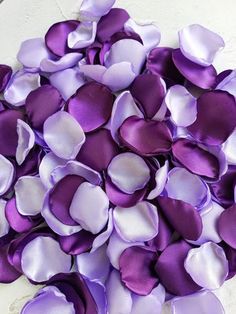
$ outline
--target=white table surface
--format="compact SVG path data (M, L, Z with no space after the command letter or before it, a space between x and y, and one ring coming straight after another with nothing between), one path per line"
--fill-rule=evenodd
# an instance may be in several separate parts
M168 45L174 47L177 45L177 31L188 24L199 23L222 35L226 43L226 47L222 54L218 57L215 63L217 69L222 70L228 68L233 68L236 63L236 20L235 16L236 8L236 0L122 0L117 0L116 6L126 8L132 17L138 20L145 21L154 21L159 27L162 33L161 45ZM65 19L76 18L77 9L81 1L79 0L3 0L0 4L0 63L6 63L16 67L16 61L15 57L21 42L30 38L43 36L52 23ZM39 287L32 286L23 276L15 282L9 285L0 284L0 314L19 314L22 307L26 301L32 297ZM236 279L232 279L225 284L220 290L216 292L224 305L227 314L236 314ZM214 314L210 312L206 314Z

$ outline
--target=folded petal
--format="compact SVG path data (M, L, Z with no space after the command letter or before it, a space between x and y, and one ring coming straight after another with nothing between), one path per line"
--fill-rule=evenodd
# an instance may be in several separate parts
M7 202L5 200L1 199L0 200L0 238L8 234L10 227L8 221L6 217L5 210Z
M179 33L179 43L181 51L185 57L194 62L202 66L208 66L212 64L218 51L222 50L225 45L224 40L219 35L208 29L198 24L192 24L182 29Z
M59 243L61 247L62 250L66 253L70 255L78 255L82 253L86 252L90 250L92 246L94 238L93 234L84 230L82 230L77 233L73 234L69 236L60 236L59 239Z
M109 12L115 2L115 0L98 0L100 1L94 0L83 0L83 1L80 8L80 17L83 19L94 20L98 19Z
M113 102L113 96L109 89L105 86L95 82L91 82L86 84L77 90L76 94L70 98L67 104L68 111L79 123L85 132L89 132L94 130L100 127L105 124L108 120L111 114Z
M38 236L33 240L28 243L24 248L22 252L21 263L22 269L25 275L30 279L36 282L43 282L49 280L53 276L59 273L64 272L69 272L71 268L71 257L63 252L60 247L57 241L50 237L42 236ZM47 263L44 263L46 259Z
M0 64L0 93L2 93L6 87L12 75L12 70L10 66L2 64Z
M133 246L128 248L121 254L119 262L120 267L121 279L127 288L136 294L145 296L150 294L153 289L158 283L158 279L156 275L155 276L154 266L157 258L157 254L153 251L148 248L142 247Z
M29 39L23 42L22 43L18 52L17 57L18 60L24 67L29 68L39 68L40 64L43 59L48 59L51 57L51 53L50 53L45 45L45 42L43 38L32 38L34 39Z
M66 69L52 74L49 79L52 86L54 86L59 91L62 96L64 100L67 100L85 83L83 78L81 74L77 68L69 68L71 69ZM66 80L67 84L64 84Z
M128 242L145 241L151 240L153 238L158 234L158 212L156 207L150 203L144 201L138 203L134 206L129 208L115 207L113 214L114 220L114 224L117 232L121 238Z
M66 20L68 21L59 22L52 25L47 32L45 36L45 43L47 47L51 52L60 57L64 56L70 50L67 44L67 39L69 34L75 30L78 26L80 22L75 20Z
M15 171L13 164L6 158L2 155L0 155L0 170L1 168L0 175L0 195L3 195L8 191L12 184L14 179Z
M46 58L41 61L40 65L40 69L45 72L50 73L51 73L64 70L68 68L74 67L82 58L84 56L80 53L73 53L73 52L65 55L59 59L58 60L46 59Z
M189 251L192 247L184 241L180 241L175 243L168 246L160 256L158 260L155 268L160 281L168 291L172 294L182 296L190 294L196 292L201 289L192 279L186 271L184 267L184 262L187 255Z
M151 200L155 198L160 195L163 191L166 184L168 174L169 164L168 159L163 166L156 171L155 178L155 184L156 184L155 188L151 191L147 197L148 200Z
M44 124L44 139L47 144L54 154L61 158L68 159L74 159L77 155L81 147L85 141L85 136L83 131L80 125L75 118L68 113L63 111L61 111L54 114L47 119Z
M93 242L91 252L93 252L97 250L99 248L104 244L105 244L110 237L113 231L113 211L114 210L110 209L108 215L108 221L106 230L102 232L98 235L95 238Z
M205 66L205 67L193 62L186 58L184 56L181 52L180 49L177 49L172 52L172 55L173 61L176 67L183 76L189 81L195 85L203 89L209 89L213 87L214 87L217 74L216 70L215 69L212 65L208 66Z
M211 290L217 289L221 287L225 281L228 275L228 262L225 255L224 251L221 247L216 244L212 242L208 242L197 248L191 249L188 254L185 260L184 266L186 270L193 280L200 286L206 289Z
M6 101L16 107L23 105L27 96L28 96L30 92L36 89L40 86L40 77L38 73L32 73L20 71L15 74L12 78L4 92L4 97Z
M85 48L91 45L95 40L97 28L97 23L95 22L81 22L75 30L68 34L68 47L72 49L78 49Z
M202 232L202 221L201 217L199 213L191 204L164 196L159 196L158 199L159 204L162 210L164 215L165 215L169 222L177 232L185 238L189 240L197 240L200 236ZM186 220L188 222L186 225Z
M18 144L16 152L16 158L18 165L21 165L24 161L30 151L33 147L35 143L35 135L33 131L27 123L20 119L18 119L17 122L18 143Z
M72 202L70 206L70 213L72 218L79 224L80 224L82 228L95 234L99 233L105 226L108 219L108 215L109 201L105 193L99 186L95 186L87 182L83 182L78 188L73 198ZM96 216L96 220L92 218Z
M120 137L123 144L130 149L135 152L143 156L154 156L160 153L166 153L170 150L172 142L172 136L170 131L168 127L165 122L161 122L152 120L146 120L133 116L125 120L125 121L120 128ZM157 136L153 136L154 133Z
M140 190L144 188L150 179L150 172L149 168L143 159L137 155L132 153L127 152L127 153L120 154L113 158L108 168L108 174L113 184L120 189L123 193L131 194L138 190Z
M229 208L224 211L221 215L218 221L218 228L220 237L229 245L233 248L236 249L236 243L235 239L236 233L235 229L236 209L236 205L234 204Z
M236 122L234 118L236 115L236 105L235 98L231 95L226 92L222 91L213 91L204 93L198 100L197 103L197 118L195 122L187 128L195 139L205 143L209 145L219 145L226 141L231 134L234 130L236 126Z
M170 111L172 120L177 126L182 127L186 127L192 124L196 121L197 115L197 103L196 98L191 95L184 86L179 85L175 85L175 86L170 87L166 95L165 100L167 107Z
M236 70L233 70L216 86L216 90L219 90L226 91L235 97L236 97L235 86L236 88Z

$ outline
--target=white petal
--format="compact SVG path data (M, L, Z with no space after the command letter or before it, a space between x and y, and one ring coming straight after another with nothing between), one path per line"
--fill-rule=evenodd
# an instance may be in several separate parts
M22 120L18 119L17 122L18 143L18 144L16 152L16 159L18 164L20 165L23 163L29 152L33 147L35 143L35 135L29 125Z
M8 234L10 227L5 215L5 211L6 203L8 202L4 201L6 200L0 199L0 238L6 235L7 234Z

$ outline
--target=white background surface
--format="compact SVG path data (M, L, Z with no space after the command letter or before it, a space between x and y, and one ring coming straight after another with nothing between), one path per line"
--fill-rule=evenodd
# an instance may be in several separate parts
M236 63L236 20L235 16L236 8L236 0L117 0L116 6L126 8L132 17L138 20L147 21L154 21L160 28L162 35L161 46L168 45L174 47L177 45L177 31L188 24L199 23L222 35L226 43L226 47L224 51L217 59L215 64L218 70L222 70L228 68L233 68ZM39 37L43 36L51 24L57 21L72 18L76 18L77 9L81 1L75 0L4 0L0 5L0 63L6 63L16 67L16 61L15 57L21 41L34 37ZM22 277L14 283L9 285L0 284L0 314L19 314L22 307L25 302L32 297L38 288L29 284L26 279ZM220 290L216 292L225 306L226 314L236 314L236 278L227 282ZM207 314L215 314L210 311Z

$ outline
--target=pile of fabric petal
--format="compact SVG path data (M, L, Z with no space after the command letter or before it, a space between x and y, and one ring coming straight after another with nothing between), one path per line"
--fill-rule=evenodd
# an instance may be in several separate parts
M179 31L179 48L160 47L160 30L153 24L140 25L133 20L125 10L113 7L115 0L83 0L78 20L62 21L51 26L44 38L33 38L22 43L17 56L22 68L15 72L7 65L0 66L0 283L11 283L24 274L32 284L43 285L34 298L23 307L21 314L57 313L69 314L160 314L164 303L168 300L172 314L221 314L225 311L213 292L236 274L236 100L236 71L230 69L218 74L212 64L216 55L225 45L220 36L200 25L191 25Z

